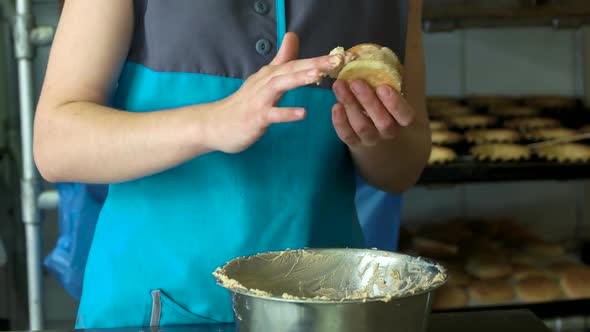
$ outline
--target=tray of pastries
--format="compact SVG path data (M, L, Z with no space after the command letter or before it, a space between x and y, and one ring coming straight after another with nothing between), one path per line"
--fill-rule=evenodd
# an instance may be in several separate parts
M577 300L590 300L590 267L581 261L568 243L550 241L536 235L524 225L510 219L489 220L483 219L456 219L443 223L427 225L413 230L404 229L403 239L400 250L405 253L428 258L438 261L449 270L449 282L439 289L435 295L433 306L433 310L445 310L553 303Z
M545 173L537 174L524 174L525 177L560 177L555 171L570 169L572 166L583 167L577 172L565 171L564 177L579 177L590 176L590 137L569 142L567 139L590 133L590 110L584 108L578 100L572 98L553 96L510 97L506 96L470 96L462 99L438 97L431 97L427 101L432 139L432 150L422 182L453 179L460 180L462 175L486 177L485 171L491 172L501 170L503 174L494 174L500 178L517 178L522 175L523 168L540 167L549 167ZM558 144L547 146L535 146L534 144L556 139L565 140ZM446 170L454 169L461 173L436 172L436 169ZM521 173L509 174L510 168L520 169ZM481 168L476 174L470 170L474 165Z

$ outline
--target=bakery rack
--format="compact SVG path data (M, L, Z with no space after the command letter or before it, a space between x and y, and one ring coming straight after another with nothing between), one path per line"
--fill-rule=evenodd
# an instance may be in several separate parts
M530 159L517 161L503 162L480 161L470 153L470 148L477 144L468 143L464 138L465 131L470 129L461 129L453 128L451 124L449 130L463 136L462 142L444 145L458 154L456 160L446 163L429 165L424 171L419 181L419 185L427 186L436 185L449 185L472 183L509 182L522 181L566 181L586 179L590 179L590 159L586 162L564 162L548 161L534 155ZM528 309L544 320L561 322L562 317L590 317L590 299L564 299L541 303L527 303L517 302L504 304L482 305L474 305L470 304L452 309L436 309L435 312L455 312L493 310ZM570 99L568 106L534 107L539 113L535 115L558 120L560 127L575 129L583 127L590 124L590 110L584 106L582 100ZM493 108L500 108L507 105L472 105L472 97L478 98L482 96L467 96L462 98L450 98L451 105L468 108L471 114L490 115ZM577 187L576 212L577 235L581 234L581 227L584 216L585 193L584 184L580 183ZM532 107L528 102L534 96L486 96L493 100L510 105L520 107ZM583 262L589 264L588 249L583 247L578 250ZM505 121L510 119L500 117L498 122L488 127L492 128L502 128ZM441 117L439 112L432 112L436 115L430 119L446 122L449 118ZM516 144L524 145L534 142L521 138ZM576 143L590 145L590 140L587 139ZM434 99L446 99L438 97Z
M448 291L441 295L444 301L435 297L433 304L433 312L468 312L472 311L529 309L542 319L549 321L573 316L584 317L590 316L590 297L587 292L574 294L571 287L567 292L564 285L564 273L568 271L570 283L573 273L580 275L579 269L590 269L589 246L584 247L575 243L549 240L534 231L532 227L510 218L459 217L440 224L414 225L403 226L400 247L401 252L412 255L425 257L437 261L447 268L449 274ZM552 290L546 292L540 297L524 299L518 289L521 281L529 278L528 286L538 277L551 279L551 287L558 286L558 293ZM491 287L483 291L479 285L488 280L498 280L502 287L509 287L511 295L491 295ZM461 292L464 296L459 296L456 292ZM487 298L482 301L479 297Z
M495 182L520 181L555 180L560 181L586 179L590 179L590 165L582 163L565 165L540 161L515 162L493 163L479 162L468 156L462 156L457 161L447 165L436 165L427 167L424 171L419 181L419 185L448 184L453 184L475 182Z
M528 160L501 162L478 161L469 152L469 148L475 145L462 142L447 146L458 154L457 159L449 163L429 165L422 174L418 183L422 185L441 184L453 184L475 182L554 180L562 181L571 180L590 179L590 162L575 162L561 163L553 161L549 161L533 156ZM577 128L590 124L590 110L584 107L581 100L574 100L574 106L564 108L540 109L540 116L556 119L565 127L572 128ZM510 105L523 106L525 97L502 97L514 99ZM449 99L463 107L468 105L468 97L461 99L455 98ZM473 107L475 114L486 114L489 107ZM576 143L590 144L590 140L585 140ZM462 135L465 130L458 130ZM525 141L521 144L534 143ZM491 127L502 127L499 125Z
M586 316L590 315L590 299L582 299L580 300L568 300L552 302L506 305L496 305L473 307L467 307L456 309L436 309L432 312L468 312L494 310L513 310L524 309L529 310L542 319L549 319L572 316Z
M424 29L428 32L442 32L470 28L518 27L537 26L547 26L559 29L576 29L590 23L590 3L586 0L497 0L493 1L485 0L424 0Z

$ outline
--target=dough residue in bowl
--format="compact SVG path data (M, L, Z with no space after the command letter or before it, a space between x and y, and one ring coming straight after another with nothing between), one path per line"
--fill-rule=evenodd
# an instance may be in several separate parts
M213 273L220 285L230 290L255 296L297 301L324 301L337 302L378 300L385 301L412 295L437 288L446 282L447 274L443 267L435 263L419 258L372 250L347 252L346 250L291 250L273 253L268 253L235 259Z

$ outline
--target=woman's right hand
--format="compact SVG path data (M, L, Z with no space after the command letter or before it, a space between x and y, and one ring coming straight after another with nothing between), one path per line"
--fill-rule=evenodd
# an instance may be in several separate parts
M239 90L227 98L217 102L217 107L212 107L206 116L207 122L207 140L210 149L230 153L242 152L256 142L266 131L271 124L300 121L306 116L306 109L294 107L277 107L278 102L287 91L317 82L329 71L339 65L343 60L339 55L297 60L298 48L298 37L292 33L287 33L284 38L282 46L274 60L247 79Z

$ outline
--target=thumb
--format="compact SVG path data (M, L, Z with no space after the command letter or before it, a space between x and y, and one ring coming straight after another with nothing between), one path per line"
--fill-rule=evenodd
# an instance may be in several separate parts
M299 37L294 33L290 32L285 34L281 47L275 57L271 63L271 65L277 65L286 63L293 60L297 59L299 50Z

